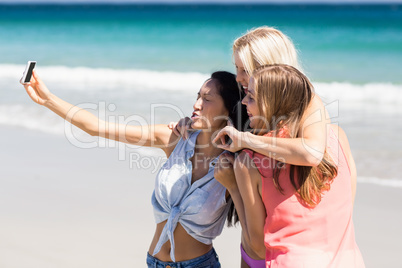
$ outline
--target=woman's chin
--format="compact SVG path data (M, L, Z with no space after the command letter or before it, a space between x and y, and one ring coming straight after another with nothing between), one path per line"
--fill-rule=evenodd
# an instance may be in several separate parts
M194 121L193 121L190 126L191 128L196 130L203 129L202 124L198 123L200 122Z
M190 125L192 129L197 130L207 130L211 131L215 129L213 126L209 125L204 122L200 122L194 121L196 122L192 122L191 125Z
M227 125L227 121L221 121L223 122L217 121L215 121L214 124L209 124L208 121L200 119L195 119L197 118L193 119L190 125L191 128L195 130L201 130L216 131L221 129Z

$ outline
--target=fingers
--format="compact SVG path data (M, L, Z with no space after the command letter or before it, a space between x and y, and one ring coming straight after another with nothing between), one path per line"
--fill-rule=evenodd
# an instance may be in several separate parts
M175 125L175 122L170 122L167 126L170 130L174 130L173 129Z
M192 129L191 126L192 120L188 117L186 117L181 119L176 123L171 122L168 127L173 130L173 131L177 136L181 136L183 139L187 139L189 136L189 131L193 130ZM172 128L170 127L175 126Z
M24 87L27 93L31 99L35 102L39 104L41 104L39 99L38 96L35 91L30 85L31 84L25 84Z
M177 127L177 124L175 124L173 128L173 131L176 136L180 136L180 133Z
M226 139L225 141L226 136L222 136L220 139L222 145L226 145Z
M38 75L34 69L33 71L30 83L31 85L35 85L35 86L39 84L39 83L43 83L39 76Z
M30 95L31 96L32 89L29 84L25 84L23 85L25 89L29 96Z
M224 128L218 132L218 133L214 139L213 138L213 143L217 143L218 141L219 139L223 145L224 144L226 143L222 142L222 138L223 138L223 142L226 135L227 135L226 131L226 127Z
M180 133L177 127L178 126L178 122L171 122L168 124L168 128L177 136L180 136Z
M44 83L39 76L35 70L33 70L33 74L31 80L31 84L34 83L32 84L41 85L45 85Z
M217 149L218 148L231 152L233 152L238 151L229 144L224 144L222 145L217 145Z
M225 145L226 143L226 136L233 140L233 136L235 135L234 130L235 129L231 126L227 126L220 131L218 133L214 139L213 138L213 143L217 144L218 140L220 141L221 145Z
M33 70L33 75L32 76L36 83L37 82L42 82L40 78L35 70Z
M235 160L234 155L226 152L226 153L223 154L223 155L227 160L228 161L233 165Z
M218 144L217 147L218 148L225 150L230 151L229 149L230 145L224 144Z
M231 157L226 154L222 154L219 158L218 161L215 166L214 173L215 178L219 181L225 184L225 181L229 181L233 178L230 177L233 175L233 161Z
M222 130L221 130L213 140L212 142L216 144L217 142L220 138Z
M185 117L183 120L184 126L182 128L183 134L182 132L183 139L187 140L190 134L191 129L192 131L191 125L192 121L189 117Z
M230 158L226 155L222 155L220 158L220 165L224 168L232 168L232 162Z
M182 135L184 140L188 139L189 135L189 131L190 129L188 125L187 125L185 126L184 126Z
M225 153L221 155L218 160L217 165L215 165L215 172L218 172L228 168L231 169L233 168L234 159L229 153Z

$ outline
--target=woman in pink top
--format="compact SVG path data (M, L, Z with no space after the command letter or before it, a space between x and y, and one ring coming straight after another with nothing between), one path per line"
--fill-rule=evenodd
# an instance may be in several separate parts
M270 158L257 152L259 144L248 144L248 132L234 132L230 126L223 133L232 138L231 149L253 148L253 151L245 149L235 160L235 179L227 177L220 181L229 191L235 204L245 236L244 237L255 252L261 251L261 244L265 245L265 256L266 267L297 267L320 268L328 267L357 268L364 267L363 259L356 244L352 219L353 203L352 176L354 165L346 135L339 127L329 124L327 134L327 146L321 163L315 167L298 166L285 163L287 159ZM293 67L286 65L270 65L257 68L250 79L247 95L243 100L250 118L250 126L255 134L273 137L293 138L299 135L302 117L314 94L312 85L302 73ZM223 148L225 139L221 139ZM222 138L218 133L217 139Z
M275 146L271 146L272 142L272 137L267 137L251 134L247 136L248 140L251 145L257 144L262 145L252 149L258 149L260 153L271 156L276 159L286 159L286 163L295 165L316 166L321 162L326 144L326 126L330 121L323 104L319 96L314 94L308 108L306 109L303 117L305 124L300 126L304 130L297 133L300 134L291 139L275 139ZM236 79L242 89L242 94L248 90L249 84L249 78L255 69L262 65L279 63L282 64L287 64L300 69L301 65L298 59L296 48L290 38L282 32L277 29L270 27L263 26L251 30L234 41L233 46L233 58L236 69ZM241 240L241 267L248 267L257 268L264 267L264 261L265 251L263 241L261 240L262 251L257 249L261 248L249 245L246 233L242 231ZM233 169L233 165L234 157L227 153L220 155L220 161L215 167L214 178L226 179L234 176ZM192 122L189 118L180 120L179 124L172 123L171 127L178 135L182 132L184 139L188 134L186 131L186 124ZM237 217L235 213L233 217L228 217L228 223L237 223ZM224 149L235 153L237 149L231 146L226 146Z

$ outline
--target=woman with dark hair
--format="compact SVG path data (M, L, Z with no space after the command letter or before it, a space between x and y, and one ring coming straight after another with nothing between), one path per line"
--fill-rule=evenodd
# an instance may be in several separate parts
M31 83L24 86L28 94L34 102L44 106L89 134L141 146L148 146L162 149L169 158L159 171L156 177L155 189L152 198L156 223L156 230L148 252L147 263L149 267L221 267L211 241L221 233L227 216L230 212L232 203L225 188L214 179L214 165L223 151L212 144L212 140L216 133L231 121L236 125L244 125L239 116L245 108L238 104L242 97L235 79L235 75L227 72L215 72L202 86L198 93L198 97L193 107L191 127L195 130L186 141L173 134L167 125L141 126L125 125L102 121L91 113L85 110L68 103L52 94L34 71Z

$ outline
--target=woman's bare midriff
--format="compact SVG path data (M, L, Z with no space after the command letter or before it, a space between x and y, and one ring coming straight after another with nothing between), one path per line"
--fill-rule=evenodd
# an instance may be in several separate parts
M195 239L189 235L181 225L179 222L174 232L175 250L175 258L177 262L193 259L203 255L210 251L212 249L212 245L207 245L200 242ZM169 239L162 247L161 249L154 257L162 261L167 262L172 262L170 257L171 247ZM157 224L155 234L149 249L149 253L151 256L158 242L159 238L161 234L166 221Z

